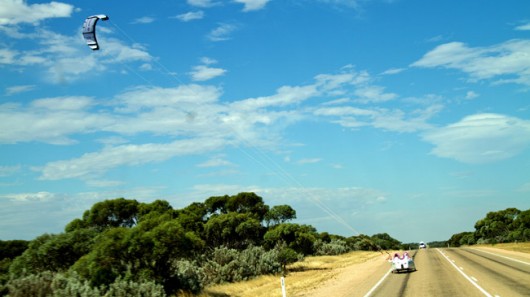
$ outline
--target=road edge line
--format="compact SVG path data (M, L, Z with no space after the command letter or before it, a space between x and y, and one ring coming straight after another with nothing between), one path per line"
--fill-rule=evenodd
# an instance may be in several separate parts
M457 270L460 273L472 284L478 289L486 296L490 297L494 297L485 290L481 287L468 276L456 266L456 264L451 261L448 257L437 248L436 250Z
M369 297L381 284L391 272L393 270L391 267L391 269L387 271L385 275L363 296L365 297Z

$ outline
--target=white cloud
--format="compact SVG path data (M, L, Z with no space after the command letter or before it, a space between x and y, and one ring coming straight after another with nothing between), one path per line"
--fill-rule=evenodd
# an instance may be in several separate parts
M132 24L147 24L152 23L157 20L156 19L152 17L147 16L143 16L143 17L138 18L133 21Z
M15 86L7 87L5 92L6 96L10 96L16 94L30 91L34 89L35 87L35 85L17 85L19 86Z
M530 29L530 23L525 24L521 25L520 25L515 28L515 30L524 31L529 31Z
M0 48L0 64L11 64L15 63L15 59L18 54L18 52L10 49L4 48Z
M270 0L232 0L235 2L244 4L243 12L244 11L245 12L263 9L265 6Z
M190 84L171 88L144 86L132 88L103 101L88 97L62 97L37 99L28 104L10 103L0 105L0 128L0 143L11 143L35 141L65 145L75 143L77 136L104 132L96 141L103 144L101 149L86 153L70 160L57 160L35 169L42 172L41 178L51 180L67 178L78 178L93 184L106 185L100 182L105 172L117 167L158 162L197 151L213 152L232 145L277 148L284 144L282 132L291 124L304 119L319 117L328 119L345 127L370 126L391 131L408 132L423 130L430 126L425 122L440 110L434 105L406 112L398 109L362 108L346 105L354 102L349 100L335 100L336 93L352 93L355 89L369 87L370 76L364 72L349 71L335 75L329 74L316 75L313 84L297 86L281 86L272 95L221 103L222 88L214 86ZM334 104L315 109L307 101L312 98L329 98ZM152 137L150 142L138 143L136 136L145 134ZM207 65L215 63L213 59L203 57L202 62Z
M164 161L177 156L199 154L212 151L220 148L227 143L221 139L208 138L210 139L196 139L178 140L168 143L127 144L113 147L109 146L104 148L98 152L87 153L78 158L67 160L56 161L48 163L42 168L34 168L42 173L40 178L44 180L55 180L71 178L90 179L100 175L113 168L126 165L130 166Z
M219 155L204 162L197 165L197 167L205 168L216 167L229 166L233 165L230 161L226 160L224 156L223 155Z
M426 107L406 112L400 109L368 108L359 108L352 106L342 106L324 107L314 110L315 115L334 118L332 121L346 128L359 128L364 126L368 126L389 131L400 132L415 132L425 130L432 127L427 121L442 110L443 106L437 104L433 104Z
M28 34L19 37L33 41L34 48L23 51L16 51L8 49L0 49L0 63L16 66L23 66L21 67L33 66L33 71L38 70L43 71L44 79L52 83L61 83L73 81L89 75L96 75L100 72L105 71L109 65L118 64L140 62L148 62L153 59L146 50L140 45L127 46L120 41L109 37L110 32L102 28L99 32L98 39L102 48L97 56L87 47L83 45L83 42L78 35L67 36L43 29L36 29L35 34Z
M89 109L92 99L85 97L60 97L46 99L36 100L29 106L12 105L8 104L0 105L0 116L3 120L0 123L0 143L12 143L30 141L41 141L56 144L70 144L75 142L67 136L77 133L84 133L100 129L111 122L110 118L103 114L91 113Z
M505 83L510 82L530 85L530 40L511 40L500 44L488 47L470 47L460 42L453 42L440 45L435 48L426 54L419 60L410 65L416 67L434 68L438 67L456 69L460 70L468 74L472 80L497 79L495 83Z
M35 201L47 201L52 200L56 196L52 193L48 192L41 191L43 192L29 193L5 194L1 196L0 197L8 199L14 201L22 202Z
M201 65L197 65L199 66L194 66L192 72L190 72L193 81L206 81L225 74L226 70L221 68L207 67L209 66Z
M469 115L456 123L450 125L425 132L423 136L424 140L431 143L435 146L431 152L432 154L441 157L454 159L466 163L484 163L493 162L510 158L518 154L530 145L530 121L508 116L497 114L486 114Z
M225 24L220 24L217 28L213 29L207 36L208 39L215 42L228 40L231 39L231 35L236 29L237 31L237 26L232 24L228 24L224 23Z
M479 95L479 94L473 91L468 91L466 94L465 98L468 99L474 99L478 97Z
M392 69L388 69L380 74L384 75L391 75L398 74L406 70L405 68L390 68Z
M165 88L153 86L142 86L130 89L116 96L116 111L126 113L136 112L143 109L166 108L171 108L180 109L184 111L195 111L191 109L201 104L214 103L218 100L222 93L220 88L212 86L204 86L193 84L188 85L182 85L172 88Z
M245 99L231 104L239 110L254 110L274 106L284 106L299 103L309 98L318 94L317 89L314 85L309 85L305 86L286 86L280 87L277 91L275 95L263 97Z
M183 22L187 22L204 18L204 12L202 11L192 11L194 12L189 12L175 16L174 18L175 18Z
M15 25L21 23L38 23L38 22L49 18L70 17L75 8L72 5L54 1L47 3L32 4L28 5L24 0L0 0L0 26L5 25Z
M17 166L0 166L0 177L4 177L9 176L18 172L21 170L21 166L19 165L15 165Z
M219 2L212 0L187 0L187 3L192 6L200 7L204 7L205 8L215 6L219 4Z
M301 159L296 162L301 165L307 164L311 164L318 163L322 160L319 158L304 158L306 159Z
M357 97L356 101L360 103L379 103L389 101L394 99L398 96L393 93L384 93L385 87L370 85L372 86L366 86L355 90L354 93Z

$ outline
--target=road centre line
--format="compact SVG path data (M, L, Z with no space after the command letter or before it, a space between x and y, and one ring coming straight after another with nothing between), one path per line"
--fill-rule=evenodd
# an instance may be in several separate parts
M392 267L390 270L388 270L386 274L364 295L364 297L369 297L382 283L386 278L392 271Z
M527 265L530 265L530 263L528 262L523 261L516 259L510 257L504 256L490 252L479 249L474 248L470 248L472 249L476 251L477 251L489 254L500 257L510 260Z
M438 249L436 249L456 270L460 273L472 284L478 289L486 296L489 297L494 297L490 294L476 283L473 279L468 276L453 263L455 261L453 261Z

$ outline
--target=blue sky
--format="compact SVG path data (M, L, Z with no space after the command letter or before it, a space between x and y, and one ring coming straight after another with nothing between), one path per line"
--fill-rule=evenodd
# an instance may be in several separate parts
M63 2L0 0L0 239L31 239L41 234L62 232L64 226L100 200L123 197L145 202L165 198L176 208L217 195L254 191L270 205L289 204L297 210L298 223L311 224L319 230L346 236L385 232L404 242L445 240L455 233L473 230L474 223L489 212L511 207L530 209L530 1L309 0L256 0L120 1L77 1ZM92 52L82 39L81 28L86 16L106 13L111 20L98 23L97 34L101 49Z

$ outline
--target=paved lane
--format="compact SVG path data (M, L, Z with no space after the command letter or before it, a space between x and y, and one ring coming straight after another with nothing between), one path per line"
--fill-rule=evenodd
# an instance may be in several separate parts
M486 251L464 248L451 248L447 249L434 249L418 250L414 255L414 260L418 270L412 273L390 274L376 287L372 288L369 296L468 296L472 297L479 296L498 296L502 297L515 296L530 296L530 262L500 255Z

